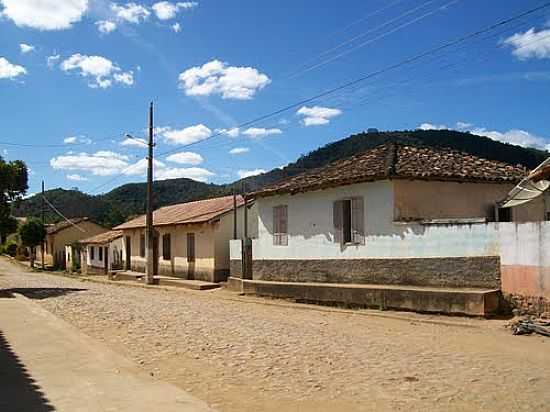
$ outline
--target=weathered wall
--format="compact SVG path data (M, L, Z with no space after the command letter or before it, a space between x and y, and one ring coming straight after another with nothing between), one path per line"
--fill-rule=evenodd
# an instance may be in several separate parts
M105 247L109 248L108 249L109 257L109 266L115 261L115 254L119 254L119 251L123 250L123 238L118 238L108 244L98 245L86 245L87 251L86 255L87 257L87 266L91 268L96 268L103 269L105 264ZM99 260L99 249L100 247L104 249L102 260ZM91 249L93 247L95 248L94 259L91 258Z
M452 218L493 218L495 203L504 199L509 192L514 186L513 184L465 183L451 182L395 180L394 185L395 202L394 206L395 220L441 219ZM541 197L534 201L516 208L512 209L512 219L517 222L536 221L544 220L545 212L545 199Z

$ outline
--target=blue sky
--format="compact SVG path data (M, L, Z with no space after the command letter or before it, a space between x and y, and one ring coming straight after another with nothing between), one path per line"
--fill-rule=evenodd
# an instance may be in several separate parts
M322 145L373 127L383 130L426 128L451 128L483 134L497 140L541 148L550 144L548 91L550 83L550 7L448 49L326 97L300 106L267 120L237 130L238 125L392 64L540 5L543 1L519 1L479 2L471 0L384 0L331 2L297 1L262 2L247 0L237 2L205 0L196 2L75 0L0 0L0 100L2 124L0 135L0 155L8 159L23 159L31 167L30 193L38 191L43 177L47 187L77 187L85 192L100 193L127 182L144 181L145 148L134 140L125 141L124 134L145 137L148 102L155 101L157 153L172 152L158 157L156 178L187 177L219 184L281 166Z

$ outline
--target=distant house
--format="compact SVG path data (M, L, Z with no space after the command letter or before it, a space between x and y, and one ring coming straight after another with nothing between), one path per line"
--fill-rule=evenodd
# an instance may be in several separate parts
M501 289L500 234L493 221L542 222L550 209L550 200L547 196L515 209L499 210L496 206L527 173L524 168L478 157L449 149L397 144L385 144L359 154L301 174L252 194L258 212L258 238L252 241L252 276L248 279L259 283L249 286L276 296L273 282L298 282L312 284L373 284L429 287ZM361 292L351 289L345 292L340 288L332 294L314 295L309 288L298 297L303 300L353 301ZM232 280L243 278L240 242L231 241ZM291 289L286 288L282 297L293 297ZM464 307L457 312L470 310Z
M81 246L80 252L80 258L82 274L106 274L116 270L122 270L124 267L123 244L123 232L119 230L111 230L83 240L79 242Z
M155 263L155 272L161 275L216 282L225 280L229 273L229 240L233 238L234 206L233 196L217 198L185 203L164 207L154 211L153 220L156 236L154 245ZM145 216L141 216L114 228L122 231L124 236L123 253L126 269L134 271L144 272L146 263ZM244 198L237 196L238 221L243 222L244 216ZM252 222L258 221L252 209L249 217ZM242 236L242 223L240 223L238 236ZM255 229L251 226L250 232Z
M64 269L66 266L66 251L65 246L70 245L85 238L110 230L92 221L86 217L75 218L60 222L46 227L47 233L45 241L45 249L43 252L41 247L37 247L37 263L40 263L44 252L44 260L46 265Z

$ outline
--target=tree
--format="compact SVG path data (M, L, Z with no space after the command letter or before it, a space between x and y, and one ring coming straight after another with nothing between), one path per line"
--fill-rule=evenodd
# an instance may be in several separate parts
M28 188L28 172L25 163L21 161L6 162L0 156L0 243L4 241L5 237L9 234L17 231L17 223L11 215L9 203L20 199L26 192Z
M46 230L43 224L38 220L34 219L30 219L19 228L19 234L23 245L29 247L31 250L30 257L31 267L34 267L35 247L42 244L46 236Z

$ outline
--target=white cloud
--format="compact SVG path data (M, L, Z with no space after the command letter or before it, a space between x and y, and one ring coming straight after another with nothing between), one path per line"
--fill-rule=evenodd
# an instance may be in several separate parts
M191 9L199 5L197 2L182 2L174 3L167 1L161 1L153 4L152 8L156 15L158 19L163 20L169 20L175 18L177 14L180 10Z
M49 68L53 68L57 63L60 59L62 57L58 54L53 54L55 55L48 56L47 59L47 64Z
M0 0L0 2L4 7L0 14L12 20L18 27L27 27L42 30L61 30L71 28L73 24L81 20L82 16L88 10L89 0Z
M252 138L261 138L266 136L273 135L282 134L281 130L277 128L249 128L242 132L242 134Z
M267 172L263 169L256 169L254 170L240 170L237 172L239 177L242 179L245 178L259 175Z
M449 129L448 126L441 124L440 125L429 123L423 123L417 127L419 128L417 129L424 130L445 130Z
M21 43L20 46L20 50L22 54L26 54L31 52L35 50L35 47L31 45L25 43Z
M234 138L238 137L240 134L240 130L239 128L235 128L225 129L221 128L223 129L216 129L216 133L219 133Z
M167 167L162 161L155 160L154 165L154 180L161 180L181 178L187 178L203 182L207 182L212 177L216 174L204 168L191 167L189 168L175 168ZM145 176L147 169L147 159L142 159L130 167L123 173L126 175L132 175Z
M75 136L65 137L64 142L66 144L91 144L92 142L92 140L88 138L81 136L79 137Z
M484 136L488 137L494 140L521 146L524 147L531 147L544 150L550 150L550 140L533 134L527 131L519 129L513 129L503 132L492 130L488 130L485 128L477 127L479 128L474 128L470 131L472 134Z
M180 23L176 23L171 26L172 30L176 33L179 33L181 31L181 27Z
M75 54L70 57L61 63L61 69L66 72L75 71L79 72L82 77L90 77L94 80L89 83L90 88L107 88L112 86L113 82L122 83L130 86L134 83L132 71L124 72L115 64L110 60L101 56L91 56Z
M517 33L506 39L503 43L513 47L512 54L522 61L530 58L536 58L541 59L550 58L550 29L542 30L537 32L533 27L524 33Z
M200 154L192 152L182 152L176 153L171 155L167 157L167 160L174 163L182 164L186 164L195 166L200 164L204 162L204 158Z
M129 165L128 160L128 156L109 151L99 151L93 154L84 153L60 155L51 159L50 162L51 167L56 170L66 170L87 172L97 176L106 176L113 175L120 172Z
M10 63L6 58L0 56L0 79L13 79L19 76L27 73L27 70L22 66Z
M122 6L115 3L111 3L111 9L115 14L116 17L120 20L135 24L139 24L141 22L145 20L149 17L151 13L147 8L142 5L132 2Z
M146 147L148 146L147 142L143 139L139 138L127 138L120 143L123 146L129 146Z
M331 108L318 106L310 107L305 106L300 108L297 112L297 114L304 116L303 121L304 126L314 126L325 125L329 123L331 119L341 115L342 111L338 109Z
M65 177L69 180L76 181L88 181L88 178L82 176L78 174L70 174Z
M102 21L97 21L95 24L100 32L106 34L110 33L115 30L116 30L117 26L115 22L107 20L100 20Z
M199 142L208 138L212 135L212 131L209 128L202 124L191 126L183 129L179 129L163 128L159 132L165 139L166 143L177 144L185 144L183 145L191 144Z
M463 121L458 121L456 124L456 128L459 130L465 130L470 128L474 125L472 123L462 122Z
M231 149L229 152L229 154L235 155L247 153L251 150L250 149L246 147L238 147Z
M223 99L248 100L253 98L257 91L261 90L271 82L268 76L251 67L241 67L227 66L227 64L218 60L214 60L201 66L191 68L183 72L179 76L179 87L185 91L186 95L191 96L207 96L217 94L221 95Z

